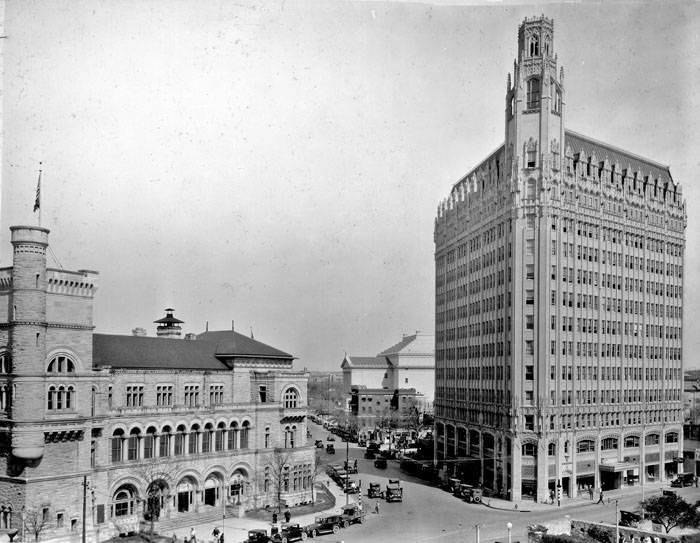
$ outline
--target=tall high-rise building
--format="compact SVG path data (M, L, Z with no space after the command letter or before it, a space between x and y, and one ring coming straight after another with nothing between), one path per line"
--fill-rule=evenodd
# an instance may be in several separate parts
M505 143L457 182L439 207L435 225L436 263L436 456L450 472L515 499L531 496L542 501L553 491L571 497L585 489L605 489L666 479L683 465L676 462L682 455L682 301L686 211L680 185L673 181L669 167L566 129L565 75L555 55L553 20L542 17L524 20L518 30L518 57L505 92Z

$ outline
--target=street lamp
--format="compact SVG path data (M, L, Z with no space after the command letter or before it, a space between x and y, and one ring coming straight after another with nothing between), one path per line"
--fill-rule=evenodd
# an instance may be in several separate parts
M506 525L506 527L508 531L508 543L511 543L512 527L513 526L511 522L507 522Z
M476 531L476 543L480 543L480 530L481 524L478 524L478 523L474 525L474 527Z

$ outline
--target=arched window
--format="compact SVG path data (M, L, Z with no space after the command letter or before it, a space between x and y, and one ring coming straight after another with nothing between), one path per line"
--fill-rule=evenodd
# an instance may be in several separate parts
M265 429L264 448L270 448L270 427L266 427Z
M144 442L143 455L144 459L149 459L155 457L155 436L157 431L155 427L152 426L147 429L146 434L144 438Z
M238 423L235 421L230 424L228 439L228 449L233 450L239 448L239 434L240 432Z
M285 409L298 408L299 395L298 391L294 388L288 388L285 392L283 397L284 405Z
M556 444L554 443L549 443L548 448L548 456L556 456Z
M199 440L200 428L198 424L194 424L191 428L189 434L188 454L195 454L199 451L198 440Z
M0 410L5 410L9 408L10 404L10 397L9 390L7 385L0 385Z
M175 441L174 454L177 456L185 454L185 443L186 429L184 425L178 425L176 431L175 437Z
M639 447L639 444L640 440L638 436L626 436L624 442L624 447L627 448L634 448Z
M658 445L660 440L659 438L659 434L650 434L646 436L645 440L645 444L648 445Z
M613 437L609 437L602 440L601 446L601 450L609 450L618 449L618 439Z
M576 451L578 453L595 452L595 444L593 440L581 440L577 442Z
M291 430L289 426L284 427L284 446L285 448L289 448L290 438L290 432Z
M215 443L215 450L220 451L224 450L226 428L224 422L219 422L217 426L216 432Z
M127 459L131 461L132 460L139 460L139 452L141 436L141 430L138 428L133 428L130 432L128 440L127 449Z
M540 54L539 49L539 36L536 34L531 36L529 44L529 56L534 57L532 56L537 56Z
M123 449L124 431L121 429L116 429L113 433L111 440L111 459L113 463L117 463L122 461L123 457Z
M50 362L47 369L47 373L75 373L75 365L73 361L68 357L64 355L60 355L53 358Z
M212 448L212 441L214 429L212 423L207 423L202 434L202 452L205 453L211 452Z
M48 387L47 394L47 409L52 411L65 410L69 410L74 408L74 387L71 385L67 386L63 385L52 385Z
M532 77L527 82L527 110L538 109L540 106L540 79L536 77Z
M240 448L245 449L249 448L249 440L250 422L245 420L242 424L240 439Z
M113 501L113 516L117 517L126 516L133 514L135 498L133 490L127 486L122 486L115 493Z
M294 448L296 443L296 437L297 429L296 425L291 426L290 439L290 444L291 448Z
M665 443L677 443L679 439L679 434L676 432L670 432L665 434Z
M12 507L9 505L3 505L0 509L0 529L12 529Z
M537 456L537 445L534 443L527 442L529 443L524 443L522 446L522 456L533 457Z
M10 354L9 352L0 353L0 374L7 374L11 373Z
M159 438L159 457L166 457L170 456L170 444L172 436L171 435L172 430L170 426L166 425L161 431Z

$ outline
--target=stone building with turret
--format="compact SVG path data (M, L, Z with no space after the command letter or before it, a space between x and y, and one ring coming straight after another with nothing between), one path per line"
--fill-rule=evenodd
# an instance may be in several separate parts
M49 230L40 227L12 226L13 266L0 269L0 533L17 533L22 540L34 540L33 527L39 527L39 539L78 541L84 528L89 541L104 540L116 534L138 530L144 521L153 522L162 532L193 521L200 522L266 505L277 506L278 488L284 506L310 501L314 451L306 442L307 372L293 369L294 356L233 331L207 331L180 338L182 322L169 307L153 338L137 328L132 336L95 334L92 314L98 274L87 270L69 271L46 268Z
M435 222L436 310L436 456L446 469L511 499L547 499L553 489L572 497L590 486L602 490L666 480L682 468L682 309L686 208L680 185L674 181L667 166L566 128L565 78L554 50L554 21L540 17L523 21L518 30L518 56L505 90L505 143L452 186L448 197L440 204Z

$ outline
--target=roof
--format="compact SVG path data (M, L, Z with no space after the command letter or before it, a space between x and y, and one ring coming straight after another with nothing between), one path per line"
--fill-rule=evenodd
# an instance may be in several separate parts
M344 359L341 368L345 365L350 367L383 369L389 367L389 362L383 357L352 356L348 355Z
M196 340L190 340L155 337L97 334L93 334L93 365L98 366L110 366L120 368L156 368L206 370L221 370L229 368L220 358L243 357L293 359L293 356L262 343L232 331L208 332L198 335Z
M197 342L217 343L215 353L220 356L239 356L294 359L292 355L272 347L268 345L232 330L227 330L223 331L208 331L197 335Z
M643 175L651 174L654 179L659 178L666 181L672 181L670 170L668 165L664 165L648 159L572 131L566 129L565 136L566 145L570 146L572 153L576 154L582 151L588 157L595 154L596 160L603 162L607 157L611 166L617 163L623 169L631 168L631 173L638 171Z

